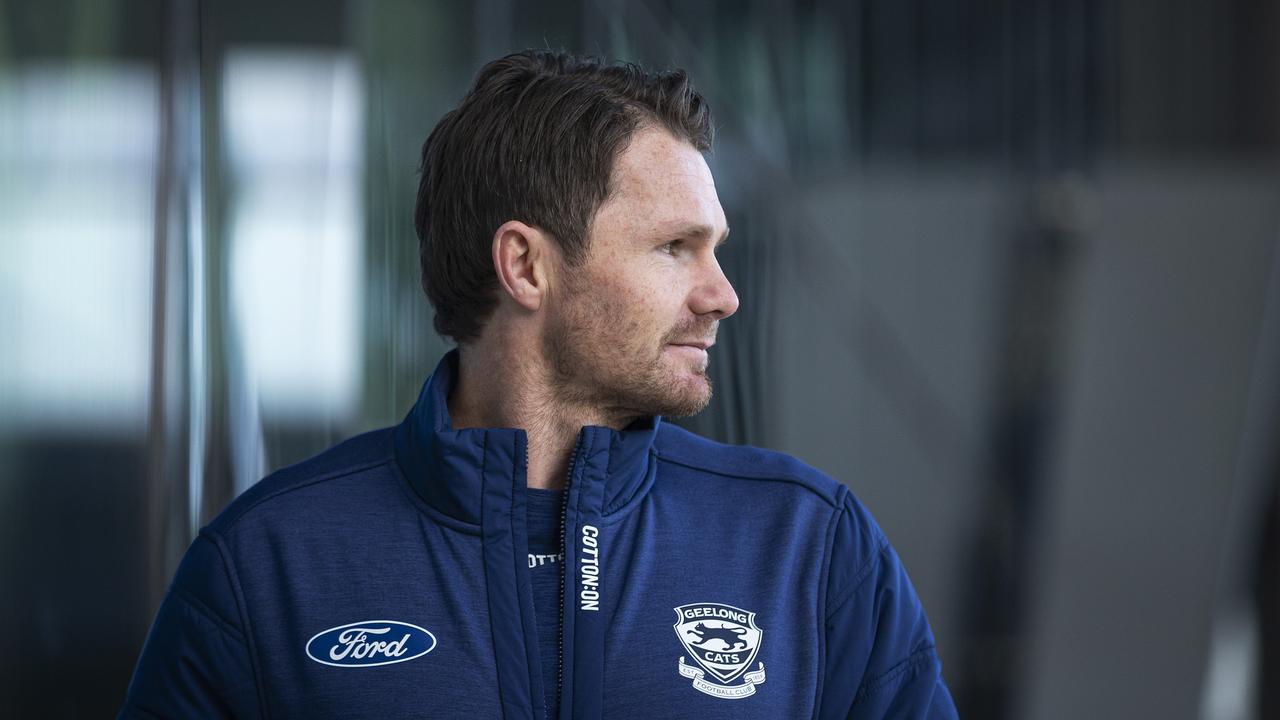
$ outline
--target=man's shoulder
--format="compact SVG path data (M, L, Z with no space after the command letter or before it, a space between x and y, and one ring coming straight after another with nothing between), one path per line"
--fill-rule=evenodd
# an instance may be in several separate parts
M341 442L314 456L272 472L234 499L207 527L214 532L228 532L247 515L264 506L293 505L305 505L314 502L318 496L347 492L343 480L354 479L361 483L361 476L382 471L394 461L393 426L363 433Z
M834 508L843 502L848 491L844 484L793 456L783 452L749 445L732 445L711 440L670 423L664 423L660 428L655 447L658 457L662 460L702 473L739 481L772 483L783 489L814 495Z

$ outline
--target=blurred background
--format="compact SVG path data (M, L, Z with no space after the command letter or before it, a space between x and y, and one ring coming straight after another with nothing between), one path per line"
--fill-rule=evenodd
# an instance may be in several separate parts
M1280 1L1188 0L1170 4L1092 0L812 0L801 2L322 0L0 0L0 716L108 717L117 709L158 601L194 532L259 477L361 431L399 422L447 344L435 335L418 279L412 216L419 146L485 61L525 47L549 47L689 70L715 110L719 140L710 161L734 235L722 260L743 301L712 358L718 393L707 412L680 423L719 440L784 449L846 482L871 509L899 550L932 618L947 679L964 718L1280 718L1280 499Z

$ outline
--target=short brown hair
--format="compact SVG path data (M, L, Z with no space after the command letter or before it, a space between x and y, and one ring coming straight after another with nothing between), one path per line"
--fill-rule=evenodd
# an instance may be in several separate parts
M493 232L506 221L519 220L553 235L571 266L585 259L591 219L610 194L610 178L615 160L642 123L662 127L702 152L709 152L713 138L710 109L682 69L653 74L632 63L608 64L597 58L530 49L485 64L459 106L442 117L424 144L415 214L423 288L435 311L435 331L460 343L476 339L497 304L497 282L490 251Z

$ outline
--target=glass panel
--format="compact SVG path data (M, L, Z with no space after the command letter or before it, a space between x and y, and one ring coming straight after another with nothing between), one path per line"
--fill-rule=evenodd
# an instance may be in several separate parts
M227 140L228 180L232 187L228 226L230 296L235 330L243 341L245 367L268 420L300 422L319 417L346 419L356 410L360 387L363 207L362 202L363 100L360 73L350 52L301 52L233 50L224 64L223 122Z

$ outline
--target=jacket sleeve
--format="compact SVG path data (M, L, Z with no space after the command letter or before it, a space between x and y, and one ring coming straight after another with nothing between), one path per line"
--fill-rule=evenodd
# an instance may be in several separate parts
M189 548L160 607L138 661L119 718L260 718L255 679L247 640L240 621L238 605L221 551L212 539L202 533Z
M867 511L853 496L847 494L836 523L826 595L824 669L818 718L845 718L942 719L959 717L942 676L933 636L919 599L896 553Z

